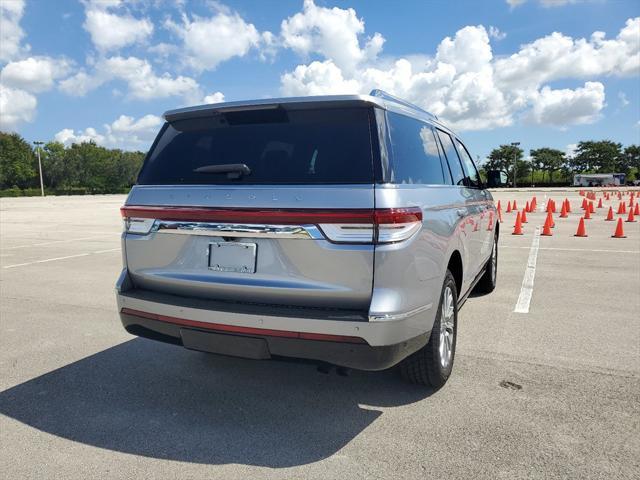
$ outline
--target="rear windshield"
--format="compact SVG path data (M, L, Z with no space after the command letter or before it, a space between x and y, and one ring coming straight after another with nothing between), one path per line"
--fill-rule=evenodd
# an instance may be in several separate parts
M138 183L144 185L191 184L353 184L373 182L372 158L368 108L352 108L309 110L287 110L275 109L220 113L209 117L178 120L165 124L151 150L138 177Z

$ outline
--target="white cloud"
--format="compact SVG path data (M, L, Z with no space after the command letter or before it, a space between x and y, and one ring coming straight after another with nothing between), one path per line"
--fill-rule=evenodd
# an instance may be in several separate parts
M58 60L47 57L29 57L27 59L8 63L0 73L0 80L4 85L15 88L19 88L31 92L36 93L50 90L54 85L55 80L64 76L69 72L70 68L69 62L63 59Z
M29 45L23 46L21 43L24 37L24 32L20 26L20 22L24 12L24 6L25 4L23 0L15 0L11 1L0 1L0 61L6 62L18 57L24 52L29 50Z
M573 90L569 89L560 89L554 90L546 86L535 96L529 118L533 123L548 125L563 126L574 124L590 123L596 120L605 103L605 95L603 83L598 82L585 82L584 87Z
M506 0L507 4L512 8L514 8L521 5L527 1L525 0Z
M640 71L640 17L628 20L615 39L606 41L604 32L594 32L589 40L572 38L556 32L523 46L520 51L506 58L499 59L494 63L498 82L508 88L521 88L563 78L585 78L598 75L637 75Z
M343 77L342 72L330 59L323 62L315 61L308 65L298 65L293 72L284 74L281 79L282 89L285 94L293 96L354 93L362 89L359 81L354 79L348 81Z
M187 102L194 102L202 96L198 83L191 77L181 76L173 77L168 72L157 76L148 60L132 57L115 56L101 59L95 64L95 72L91 74L81 71L59 83L61 90L70 95L81 96L109 81L116 79L126 82L128 87L128 96L133 99L146 100L176 96L181 97Z
M36 97L25 91L20 89L14 89L0 84L0 129L12 131L21 123L33 121L36 113L37 101Z
M164 121L161 117L149 114L142 117L136 120L133 116L122 115L110 124L104 124L102 133L91 127L78 131L68 128L63 129L55 134L55 140L67 145L92 141L99 145L128 150L138 149L145 150L149 148Z
M105 137L97 132L94 128L89 127L82 131L75 132L73 129L64 129L55 134L54 139L66 145L70 145L74 143L94 142L101 145L104 143Z
M223 93L218 91L204 97L202 101L205 104L221 103L225 101L225 97Z
M105 3L101 2L86 3L86 18L83 26L90 35L93 43L100 51L116 50L126 46L144 41L153 34L153 25L149 19L145 18L137 19L128 14L119 15L108 11L107 8L119 5L119 2Z
M281 33L283 45L305 56L315 53L331 59L341 70L352 71L362 61L375 59L382 49L385 39L377 32L361 46L360 37L364 32L365 28L363 19L358 18L354 9L326 8L316 6L313 0L304 0L303 11L284 20L281 25Z
M484 27L480 26L467 26L456 32L454 39L447 37L441 41L437 49L436 59L454 66L457 73L462 73L470 71L479 71L492 60L492 53L487 33Z
M507 35L505 32L503 32L498 28L494 26L489 26L488 31L488 33L489 37L497 41L499 41L505 39Z
M237 56L241 57L247 54L251 48L257 48L265 38L269 40L269 36L261 35L253 24L247 23L236 13L220 8L217 13L210 17L200 17L195 15L191 18L183 14L181 23L177 23L170 19L165 22L165 26L181 39L182 45L180 52L184 57L185 63L195 71L213 70L222 62Z
M98 64L98 69L104 77L118 78L125 81L129 88L128 93L133 98L145 100L174 96L179 96L189 99L199 97L199 87L196 81L189 77L181 76L173 77L167 73L157 76L148 61L135 57L124 58L118 56L103 60Z
M464 27L453 36L444 38L432 57L420 55L394 59L387 57L362 62L355 71L343 68L330 56L299 66L281 76L281 90L284 95L310 95L346 93L367 93L373 88L380 88L410 101L436 114L455 128L463 130L488 129L510 125L518 118L559 127L595 121L604 107L604 88L601 83L588 81L582 87L553 90L546 84L556 80L590 79L595 76L609 75L624 76L637 75L640 70L640 18L629 19L614 39L606 40L603 33L595 32L589 40L573 38L557 33L545 37L523 46L515 54L508 57L494 58L486 29L481 25Z

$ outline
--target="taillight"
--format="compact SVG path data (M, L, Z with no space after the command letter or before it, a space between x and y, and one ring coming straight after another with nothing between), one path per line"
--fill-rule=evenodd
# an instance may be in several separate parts
M408 208L396 208L371 210L371 223L322 223L318 225L327 238L334 242L345 243L375 243L379 244L399 242L408 239L421 229L422 223L422 210L418 207L410 207Z
M299 209L293 210L178 207L126 206L121 208L126 233L146 235L151 231L156 220L203 222L243 225L317 225L328 240L336 243L377 244L392 243L407 240L420 230L422 225L422 210L418 207L375 209Z

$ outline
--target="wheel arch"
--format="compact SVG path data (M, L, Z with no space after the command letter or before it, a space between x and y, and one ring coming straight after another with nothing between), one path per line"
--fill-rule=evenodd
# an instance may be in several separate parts
M462 294L461 293L463 278L463 267L462 256L458 250L454 250L451 254L448 261L447 268L452 274L454 278L458 295Z

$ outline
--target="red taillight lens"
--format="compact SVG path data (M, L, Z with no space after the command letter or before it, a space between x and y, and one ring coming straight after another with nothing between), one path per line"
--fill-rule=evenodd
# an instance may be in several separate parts
M392 243L406 240L419 231L422 225L422 210L418 207L410 207L408 208L396 208L371 210L372 219L371 223L363 224L344 224L340 222L327 224L323 223L318 225L330 240L342 243Z

